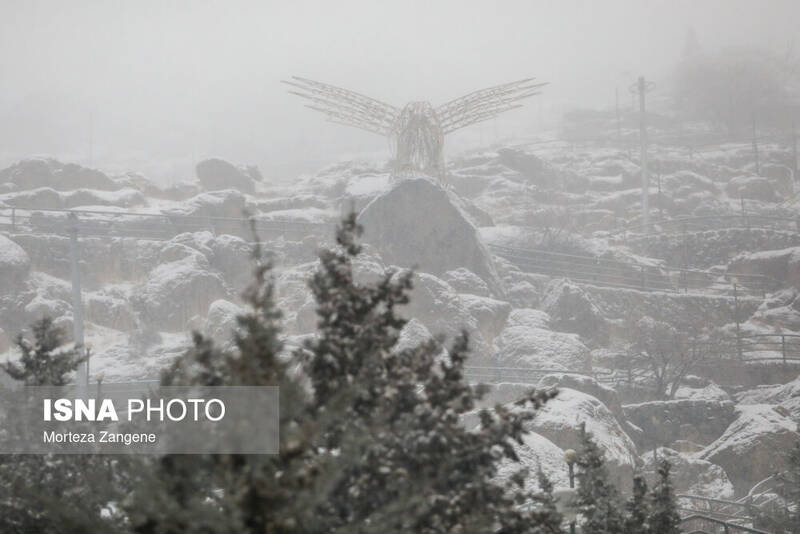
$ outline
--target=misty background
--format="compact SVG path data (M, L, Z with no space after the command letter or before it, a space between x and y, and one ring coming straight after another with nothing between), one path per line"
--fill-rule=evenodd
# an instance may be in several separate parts
M0 166L30 156L45 155L114 172L141 171L162 184L192 177L194 164L209 155L259 166L267 180L282 181L350 155L388 156L388 147L381 137L326 122L287 93L280 81L295 74L332 83L399 106L411 100L429 100L435 105L481 88L530 76L549 82L543 94L516 111L448 137L449 153L509 138L540 134L554 128L563 112L575 107L613 107L617 87L622 105L630 105L629 85L641 74L657 83L653 103L669 88L669 79L691 29L702 48L759 47L782 53L800 46L799 6L796 0L619 1L395 2L354 1L342 2L192 2L0 1L0 69L3 89L0 95Z

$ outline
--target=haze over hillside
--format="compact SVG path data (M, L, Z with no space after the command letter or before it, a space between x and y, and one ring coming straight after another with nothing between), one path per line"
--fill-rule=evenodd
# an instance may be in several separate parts
M532 75L551 84L544 96L514 114L474 127L451 140L453 148L476 147L504 138L542 132L557 127L562 113L572 107L613 107L615 88L620 88L622 102L629 102L628 87L640 74L656 81L658 92L668 92L672 68L681 55L687 30L694 27L700 44L709 51L731 46L761 46L781 54L800 43L796 1L772 0L766 4L744 0L651 2L630 1L584 2L506 1L490 7L475 2L406 2L391 4L362 1L336 2L145 2L119 4L102 2L3 2L0 6L0 63L3 67L4 88L0 100L0 163L8 164L22 156L47 155L117 171L142 170L162 182L191 177L193 164L209 155L256 164L273 179L285 180L351 153L388 153L382 139L325 123L296 104L278 82L295 74L328 81L398 105L421 99L438 104L479 88Z

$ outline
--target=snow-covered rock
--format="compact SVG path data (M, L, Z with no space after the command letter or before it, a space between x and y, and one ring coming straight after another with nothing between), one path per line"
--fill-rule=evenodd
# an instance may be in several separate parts
M51 187L59 191L67 191L82 188L87 188L103 190L114 190L119 189L119 185L105 174L97 170L86 168L76 164L62 163L53 159L31 159L21 161L8 168L0 170L0 183L11 182L21 189L32 189L40 187Z
M625 405L623 409L626 417L635 425L643 430L643 439L648 440L650 445L669 445L678 439L704 445L712 442L723 434L736 417L733 403L729 401L722 402L713 400L682 399L667 401L654 401Z
M511 306L507 302L487 297L483 297L470 294L459 294L458 300L470 316L475 320L478 331L480 332L484 341L491 343L502 329L511 310Z
M8 333L4 329L0 328L0 353L5 352L11 345L12 341Z
M34 298L27 303L24 308L24 312L28 323L32 323L45 317L49 317L55 320L71 312L71 304L62 300L52 298L48 298L38 293Z
M134 329L136 325L136 318L126 295L113 291L92 293L84 298L84 302L86 319L96 324L123 331L129 331Z
M227 189L208 192L199 194L175 207L165 211L169 214L197 217L219 217L240 218L244 217L246 205L246 200L244 196L240 191L233 189Z
M496 296L502 293L490 253L480 240L476 228L450 198L448 192L428 177L418 176L401 180L389 191L377 197L365 207L359 216L359 221L365 228L365 240L375 246L386 263L407 267L418 267L421 271L439 275L463 267L474 273L487 283Z
M445 272L442 279L453 287L457 292L475 295L483 297L491 297L491 292L486 282L472 272L462 267L457 269Z
M421 272L414 276L414 288L411 293L410 303L400 308L401 315L408 319L415 318L424 324L433 335L441 334L451 339L459 335L462 330L467 330L471 336L471 343L476 355L488 356L491 339L485 340L484 333L496 335L497 324L501 326L508 311L508 306L500 301L456 293L451 286L436 276Z
M0 234L0 277L0 289L4 292L11 292L17 290L29 274L31 266L31 261L28 255L23 248L13 241Z
M497 364L508 367L532 367L541 369L583 371L589 368L589 350L581 341L577 334L555 332L543 326L543 316L534 309L527 313L522 310L514 310L510 316L509 323L495 339L495 348L494 359Z
M800 397L800 376L785 384L775 385L761 386L740 392L735 397L736 401L742 405L767 404L779 404L792 398L796 398Z
M560 373L554 373L541 378L537 385L538 388L568 388L593 396L599 400L614 414L618 421L624 426L626 421L622 406L618 396L615 390L597 382L597 380L589 376Z
M775 185L768 178L749 176L740 176L729 181L726 187L727 194L734 198L741 198L764 201L765 202L775 202L779 197L776 191Z
M800 247L792 247L785 249L743 253L734 258L728 266L728 272L742 274L752 274L766 276L800 289Z
M634 469L639 461L635 444L622 428L614 415L603 403L593 396L568 388L562 388L554 399L550 400L539 413L531 426L531 430L547 438L561 448L579 450L581 438L580 429L581 423L585 424L586 431L591 433L595 441L605 454L608 466L613 477L620 487L628 487Z
M12 206L17 206L23 208L50 209L62 209L64 205L63 197L59 192L50 187L41 187L34 189L26 190L0 195L0 201Z
M587 339L597 339L602 340L607 337L607 325L600 310L589 295L580 287L566 280L553 280L545 290L545 295L539 306L551 316L551 325L558 330L576 333Z
M800 436L797 431L797 423L779 412L774 407L766 405L739 405L737 409L738 417L719 438L697 454L697 458L709 461L722 467L730 478L738 494L748 491L753 485L783 468L782 452L787 451L796 444Z
M419 321L415 319L411 319L406 324L401 331L398 340L393 349L398 352L404 350L413 349L431 340L432 336L426 327Z
M198 163L195 170L197 177L203 188L209 191L214 191L230 189L235 189L244 193L252 193L254 190L254 182L253 178L250 174L239 169L227 161L216 158L211 158Z
M238 326L237 317L244 313L244 309L236 304L224 299L218 299L211 303L209 307L208 312L203 331L218 343L224 346L231 343L235 331Z
M674 396L676 400L683 399L698 400L716 402L726 402L732 400L731 396L723 389L712 381L696 378L700 379L691 383L685 383L677 389Z
M712 463L666 447L660 447L641 456L644 463L643 470L648 481L652 484L656 479L656 470L659 462L665 460L669 461L671 465L671 479L676 493L703 496L714 496L715 498L728 499L734 497L734 487L724 470L719 466Z
M209 265L202 255L194 253L179 259L160 264L151 271L146 281L137 287L132 298L134 308L145 323L157 326L160 330L173 331L180 331L184 329L189 319L196 315L205 315L211 303L218 299L227 297L229 293L221 276L209 271Z
M534 432L529 432L524 435L522 444L514 443L514 449L519 459L518 463L506 461L499 466L497 480L504 480L522 467L528 469L528 477L526 481L526 489L537 490L537 473L540 469L547 477L555 488L569 488L568 475L562 449L546 438Z
M61 206L68 209L89 206L115 206L128 208L145 205L147 201L140 191L130 188L125 188L114 191L102 191L82 188L61 195ZM37 202L36 206L41 207Z

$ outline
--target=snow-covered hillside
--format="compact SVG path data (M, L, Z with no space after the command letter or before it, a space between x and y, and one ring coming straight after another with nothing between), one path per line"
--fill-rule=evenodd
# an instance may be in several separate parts
M228 342L249 272L252 234L239 219L250 213L261 224L258 234L275 263L279 305L283 310L289 347L314 332L316 317L306 281L315 269L317 248L329 244L339 215L355 208L366 228L364 253L357 262L358 275L371 280L390 267L416 267L415 287L402 343L415 343L438 333L453 337L463 328L471 334L474 375L493 384L486 403L515 401L530 386L559 387L562 393L542 413L519 452L523 461L542 468L559 486L566 484L561 454L577 445L579 424L584 422L606 453L615 476L623 482L637 468L652 472L656 457L673 459L679 491L715 497L740 497L777 470L776 453L800 437L800 336L800 253L799 206L784 168L790 152L776 145L762 147L760 176L754 176L747 145L724 145L713 151L692 154L680 147L654 147L650 200L653 223L649 233L640 228L639 166L626 149L537 142L499 147L461 155L451 160L445 184L421 175L393 176L386 164L367 161L339 163L287 186L275 186L255 170L212 159L198 166L198 176L164 190L136 173L118 176L50 160L26 160L0 172L0 349L13 359L13 337L40 316L51 315L71 333L72 317L69 223L65 209L76 210L87 345L92 346L91 373L107 382L151 379L188 345L190 329L204 330L222 344ZM673 359L666 363L655 361L667 346Z

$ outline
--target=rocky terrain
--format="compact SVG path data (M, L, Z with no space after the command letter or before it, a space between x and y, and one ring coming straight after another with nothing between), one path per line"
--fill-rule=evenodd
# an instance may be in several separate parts
M368 161L341 162L286 185L274 184L254 169L212 159L198 164L196 177L164 189L135 173L117 176L51 160L24 160L0 172L0 350L13 359L13 337L37 318L49 314L71 333L73 317L68 214L57 210L79 210L78 244L87 345L91 346L91 376L108 382L155 379L160 369L188 346L190 329L200 329L226 344L241 306L239 294L248 279L252 235L239 220L248 212L264 226L259 235L272 257L289 348L314 331L316 318L306 281L316 266L316 249L330 242L337 217L351 208L359 211L367 243L356 269L365 280L395 266L416 268L415 288L401 342L411 344L439 334L452 337L463 328L471 334L473 372L492 384L486 403L511 402L531 386L559 388L560 393L539 416L519 454L532 467L540 466L560 486L566 485L563 451L577 446L580 422L593 433L623 487L637 468L652 473L657 457L673 461L678 492L737 499L782 468L780 454L800 437L800 325L800 231L793 221L800 213L786 168L792 153L779 145L761 147L761 169L757 176L747 145L725 145L694 154L678 146L654 146L650 198L652 228L641 229L639 167L626 148L574 145L561 142L529 142L454 156L444 183L422 175L393 176L385 164Z

